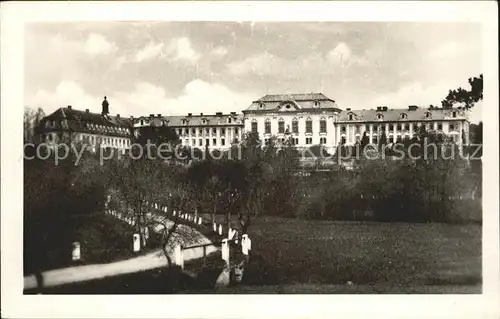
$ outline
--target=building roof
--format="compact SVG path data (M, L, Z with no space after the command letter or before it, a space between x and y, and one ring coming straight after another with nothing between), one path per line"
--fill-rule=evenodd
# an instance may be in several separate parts
M465 110L456 108L450 109L435 108L431 109L427 108L418 108L413 110L405 109L387 109L386 111L382 111L374 109L350 110L344 110L339 114L338 121L353 122L379 122L414 121L453 120L460 120L467 119L467 115ZM349 117L352 113L354 119L350 120ZM457 112L454 119L452 112ZM383 116L379 119L379 115Z
M308 93L304 94L289 94L267 95L253 102L243 113L250 112L289 111L299 111L304 110L311 111L315 110L334 109L338 108L334 100L327 97L321 93Z
M126 131L131 128L131 122L129 119L118 116L103 115L86 111L76 110L69 107L60 108L43 119L40 124L40 130L69 130L75 132L84 132L98 134L118 136L125 136L130 135L130 131ZM54 125L47 128L45 124L49 121L54 121ZM63 122L62 120L66 120L67 126Z
M140 126L140 120L145 121L143 125L149 125L160 126L164 124L172 127L193 126L226 126L243 125L243 115L235 113L231 114L224 114L220 113L215 115L211 114L209 115L202 114L196 115L174 116L144 116L134 119L134 127Z

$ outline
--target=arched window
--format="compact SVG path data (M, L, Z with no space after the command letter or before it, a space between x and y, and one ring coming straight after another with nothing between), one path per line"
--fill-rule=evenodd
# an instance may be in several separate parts
M271 134L271 122L269 118L265 120L265 132L263 133L267 134Z
M327 122L325 118L324 117L320 119L320 133L326 133L327 131Z
M425 115L426 118L431 118L432 114L431 116L431 112L426 112Z
M307 118L306 121L306 133L312 133L312 120L311 118Z
M280 118L278 121L278 133L284 133L285 131L285 123L283 118Z
M298 119L297 118L293 118L292 121L292 133L298 133L299 131Z
M379 113L378 115L377 113L377 119L379 120L383 120L383 115Z
M407 119L407 114L405 113L401 113L400 116L401 119Z
M251 131L255 133L258 133L258 124L256 120L254 118L251 123Z
M353 115L352 113L348 115L348 119L351 120L355 119L354 118L354 113Z

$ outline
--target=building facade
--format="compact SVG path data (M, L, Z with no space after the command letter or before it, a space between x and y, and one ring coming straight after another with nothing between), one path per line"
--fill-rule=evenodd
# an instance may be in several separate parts
M413 137L419 132L421 126L425 126L426 130L442 133L450 137L458 144L469 143L469 122L468 111L462 107L448 109L436 108L422 108L412 105L405 109L390 109L385 106L379 106L375 109L352 110L348 108L344 110L339 109L335 102L319 92L309 94L277 95L267 95L260 99L255 101L244 111L245 131L251 131L258 132L260 139L265 143L273 136L277 137L279 143L290 137L294 145L300 148L309 147L313 145L323 145L327 150L332 151L339 145L353 145L360 142L365 132L371 144L377 144L384 131L389 144Z
M114 116L109 115L109 104L105 96L102 106L102 110L101 114L91 112L87 109L84 111L74 109L70 106L60 108L48 116L44 117L37 128L38 141L50 145L54 146L60 143L81 143L85 145L94 152L100 148L112 148L121 150L123 152L130 148L132 141L132 127L130 119L123 118L118 114Z
M306 148L316 145L323 145L330 153L340 145L353 145L360 142L365 132L371 144L377 144L384 132L388 143L393 143L414 137L423 125L429 131L439 132L451 137L457 144L469 144L469 119L468 110L460 107L447 109L437 108L422 108L412 105L402 109L390 109L385 106L379 106L373 109L352 110L348 108L343 110L338 107L335 101L320 93L305 94L267 95L252 102L242 115L235 112L227 114L222 113L175 116L150 115L137 118L123 118L118 114L114 116L109 116L109 102L104 98L101 114L75 110L70 106L59 109L42 120L37 131L41 141L54 144L64 141L73 141L85 143L94 151L100 147L110 147L125 151L131 147L133 137L141 127L154 126L167 126L174 129L182 145L190 148L227 150L233 145L239 143L246 132L257 132L261 141L265 144L275 137L280 144L289 139L297 148Z
M140 127L153 126L168 126L174 129L180 140L182 146L193 148L205 149L208 147L209 150L217 149L224 150L229 149L232 145L241 141L243 132L243 117L235 112L228 114L224 114L219 112L214 115L203 114L195 115L189 113L185 116L166 116L150 114L150 117L141 117L133 119L133 126L136 133Z
M261 141L267 144L271 137L275 136L279 142L283 142L289 138L295 146L300 148L309 147L316 144L321 144L333 148L338 138L335 135L335 124L341 111L335 102L319 92L309 94L267 95L253 102L247 109L243 111L244 117L244 130L250 132L250 131L257 132Z

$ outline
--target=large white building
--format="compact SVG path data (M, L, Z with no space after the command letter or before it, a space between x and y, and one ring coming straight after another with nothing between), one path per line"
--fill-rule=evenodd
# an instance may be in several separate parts
M61 108L43 119L39 128L39 136L43 142L57 143L65 138L90 144L94 150L100 147L110 147L124 150L129 149L133 140L133 135L140 127L155 126L167 126L174 129L183 146L202 149L216 149L225 150L242 140L246 132L257 132L261 141L266 144L274 136L280 143L288 139L299 148L306 148L315 145L322 145L331 152L339 145L353 145L360 141L366 132L370 143L377 144L384 132L389 143L411 138L424 126L429 131L441 132L451 137L458 144L469 144L469 127L468 110L460 107L447 109L437 108L420 108L413 105L406 108L390 109L384 105L371 109L352 110L349 108L341 110L333 100L320 93L302 94L268 95L252 102L242 115L235 112L227 114L220 113L178 116L163 116L159 114L136 118L125 118L109 115L109 103L104 99L101 114L76 110L71 107Z
M340 144L353 145L360 141L365 131L371 143L376 144L384 131L389 143L413 137L418 131L420 126L425 125L427 130L441 132L452 137L456 143L461 144L463 136L467 145L469 141L469 128L468 111L463 108L444 109L440 108L422 108L412 105L404 109L390 109L385 106L379 106L374 109L351 110L350 108L343 110L338 107L335 101L320 93L309 94L267 95L255 101L244 111L244 130L258 132L260 139L266 142L274 135L280 142L290 137L295 145L301 148L321 144L328 150L332 151Z

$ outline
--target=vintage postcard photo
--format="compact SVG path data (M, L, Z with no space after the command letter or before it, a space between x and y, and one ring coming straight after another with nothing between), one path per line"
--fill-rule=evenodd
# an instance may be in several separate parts
M17 232L19 303L25 298L53 298L57 295L156 296L159 300L230 300L244 294L249 298L287 294L296 303L313 295L334 300L335 296L432 295L477 299L490 307L485 316L494 314L498 274L498 201L490 191L498 188L498 103L498 63L489 58L498 56L498 47L484 44L495 39L490 21L477 18L490 6L450 3L450 19L413 18L371 19L354 16L314 19L313 11L343 10L338 4L226 4L236 12L234 17L203 8L223 8L223 3L206 4L158 3L165 17L134 15L133 7L114 16L126 3L107 4L108 19L87 17L85 3L70 5L63 10L82 8L83 18L37 14L23 22L18 34L21 72L19 105L4 103L2 87L2 112L13 107L19 122L2 118L2 200L18 198L18 230L4 228L5 211L2 204L2 231ZM3 165L8 127L17 126L19 135L17 169ZM8 194L5 169L18 181L20 194ZM276 8L295 8L288 19L274 13ZM238 312L229 311L218 316L238 317ZM143 4L146 12L154 12L154 4ZM441 3L433 14L447 12ZM346 13L353 14L353 4L346 4ZM2 83L13 73L2 73ZM13 244L2 237L2 247Z

